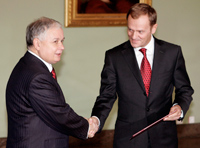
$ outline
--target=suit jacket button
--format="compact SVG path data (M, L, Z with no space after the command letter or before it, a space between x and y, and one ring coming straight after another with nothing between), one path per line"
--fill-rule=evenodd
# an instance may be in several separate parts
M150 110L149 106L146 110L148 112Z

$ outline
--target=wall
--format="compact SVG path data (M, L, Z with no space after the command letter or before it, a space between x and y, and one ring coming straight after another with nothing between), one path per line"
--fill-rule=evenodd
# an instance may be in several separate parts
M100 73L103 66L104 54L106 50L115 46L127 40L126 27L122 26L123 27L88 27L64 28L64 32L66 39L64 43L65 47L65 51L62 57L62 61L58 63L54 66L58 75L58 80L62 88L66 98L66 100L77 113L88 118L90 116L92 108L99 91L100 77ZM39 17L44 16L50 17L64 23L64 0L55 1L57 0L26 0L10 1L0 0L0 46L1 44L0 67L4 70L1 70L0 77L0 137L7 137L7 120L5 102L5 90L7 81L14 66L26 50L25 37L25 29L28 24ZM198 57L200 53L199 35L200 33L200 18L199 20L200 9L198 8L200 4L200 0L193 0L189 1L183 0L153 0L153 7L158 11L158 29L155 36L171 42L179 44L182 46L188 72L193 86L196 91L194 95L193 94L194 99L183 123L187 123L188 116L195 116L195 122L200 122L200 118L198 115L200 103L200 100L198 100L200 85L198 77L200 73L199 67L200 61ZM113 129L116 116L117 105L116 107L116 103L108 119L104 128L107 129Z

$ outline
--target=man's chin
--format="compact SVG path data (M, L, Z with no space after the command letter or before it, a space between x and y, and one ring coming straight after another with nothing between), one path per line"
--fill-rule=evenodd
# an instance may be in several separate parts
M50 64L55 64L61 60L59 59L55 60Z
M132 40L131 44L133 48L141 47L140 43L136 41L133 42Z
M133 48L135 48L142 47L140 45L136 44L131 44Z

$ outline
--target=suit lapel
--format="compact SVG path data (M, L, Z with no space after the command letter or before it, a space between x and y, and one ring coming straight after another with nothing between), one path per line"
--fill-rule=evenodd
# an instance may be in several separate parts
M150 93L153 87L156 87L157 82L156 81L158 76L159 68L161 67L160 65L162 64L162 60L165 52L161 46L161 45L158 39L155 38L155 43L154 56L153 63L152 74L150 88Z
M133 52L133 47L131 45L129 41L124 45L124 49L122 51L123 57L124 55L125 60L127 63L131 71L141 87L145 92L145 90L143 82L140 71L138 65L137 60L136 58L134 50Z
M136 58L135 53L133 50L133 48L128 40L124 46L124 50L123 48L122 53L131 71L141 87L145 92L145 90L143 82ZM165 52L161 46L161 45L158 39L155 38L155 47L154 54L153 65L151 81L150 88L150 93L153 86L154 87L155 87L157 82L156 83L157 78L157 74L159 71L160 65L164 55L164 51Z

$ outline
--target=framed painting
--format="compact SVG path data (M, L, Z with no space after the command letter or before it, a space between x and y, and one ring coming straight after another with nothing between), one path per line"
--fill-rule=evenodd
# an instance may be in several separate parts
M81 27L110 26L125 26L126 24L126 13L129 9L134 3L146 3L150 5L152 4L152 0L65 0L65 27Z

